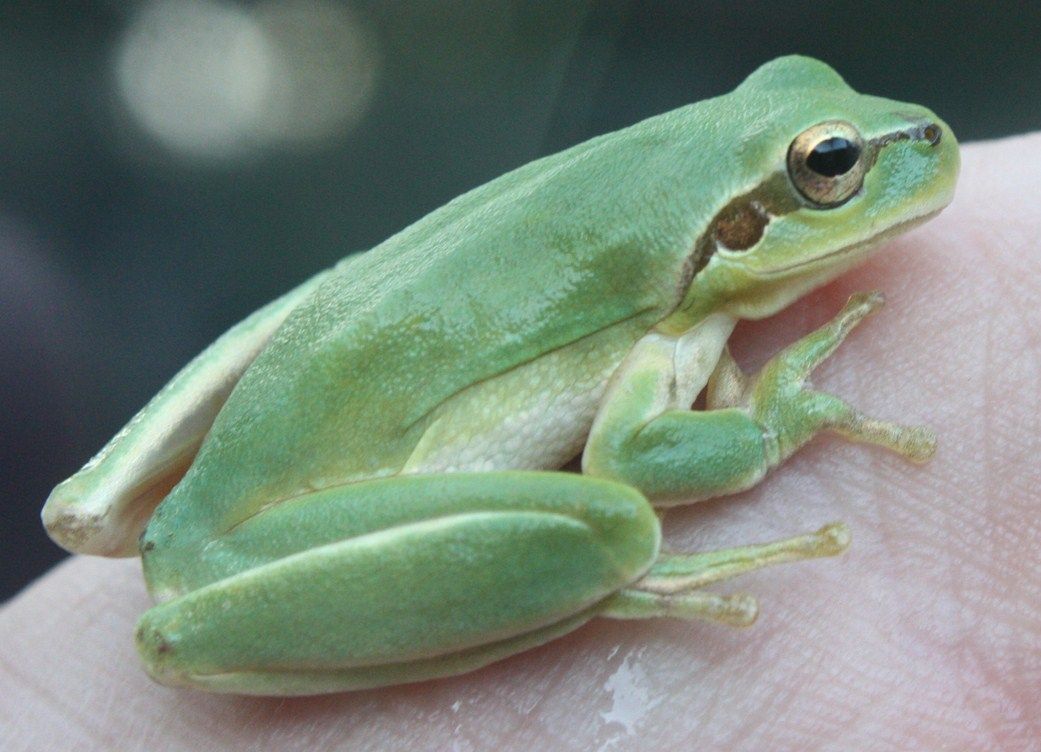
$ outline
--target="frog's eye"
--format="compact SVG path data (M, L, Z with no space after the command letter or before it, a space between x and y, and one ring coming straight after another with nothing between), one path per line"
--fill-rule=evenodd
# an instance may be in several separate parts
M827 208L842 204L855 194L861 187L866 169L863 138L850 123L835 120L822 122L804 131L793 140L788 150L787 163L789 177L800 194L816 205Z

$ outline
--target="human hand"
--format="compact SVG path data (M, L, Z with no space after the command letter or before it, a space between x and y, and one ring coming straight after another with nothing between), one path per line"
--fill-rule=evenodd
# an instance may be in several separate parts
M0 611L0 748L6 749L432 749L717 749L738 750L919 749L1026 750L1041 745L1041 371L1041 134L966 147L958 198L938 219L895 242L871 262L770 320L739 327L734 352L751 367L833 315L852 291L882 289L890 303L821 368L815 381L873 415L932 425L940 439L934 461L920 468L877 449L826 439L813 442L751 492L670 512L664 528L673 549L702 550L780 538L844 519L853 528L853 546L842 558L771 568L726 585L758 595L763 614L751 630L669 620L638 622L596 620L561 640L462 677L387 689L310 698L276 699L220 696L156 686L140 671L133 646L134 621L149 606L137 562L73 558L23 592Z

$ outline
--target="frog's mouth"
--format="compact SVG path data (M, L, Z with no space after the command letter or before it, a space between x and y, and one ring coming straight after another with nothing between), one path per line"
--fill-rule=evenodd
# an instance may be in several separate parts
M776 267L756 272L757 276L766 277L773 277L786 275L806 269L814 268L820 265L830 265L835 262L865 254L880 244L915 227L928 221L936 216L942 211L942 207L930 211L922 215L901 221L870 237L851 244L834 249L822 255L790 264Z

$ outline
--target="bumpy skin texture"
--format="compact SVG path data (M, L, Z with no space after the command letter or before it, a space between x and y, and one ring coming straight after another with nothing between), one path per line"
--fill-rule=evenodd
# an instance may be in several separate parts
M1041 437L1041 310L1034 303L1041 294L1041 211L1036 200L1036 178L1041 172L1041 135L966 147L959 193L949 210L860 269L777 317L738 330L734 354L751 366L831 316L852 290L884 289L890 302L814 379L867 409L931 422L942 439L937 457L926 467L912 467L896 456L827 439L813 443L757 489L735 498L669 513L665 528L672 547L697 550L776 537L819 524L824 510L851 523L856 544L843 559L765 571L740 583L762 595L764 613L753 631L736 631L709 624L661 620L634 623L599 620L561 640L466 676L417 685L316 698L281 700L216 696L163 689L140 672L131 639L136 618L149 604L136 563L74 558L9 603L0 614L0 749L71 748L257 749L369 748L450 749L556 749L909 750L962 749L1024 752L1041 747L1041 722L1036 711L1041 672L1041 528L1038 523Z

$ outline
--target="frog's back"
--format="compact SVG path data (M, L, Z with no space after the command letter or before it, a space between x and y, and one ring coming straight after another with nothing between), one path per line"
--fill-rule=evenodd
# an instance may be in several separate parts
M287 320L230 394L182 487L208 483L235 497L277 499L340 483L408 471L552 466L578 447L607 377L634 341L676 304L688 243L665 255L659 249L673 240L645 235L643 228L665 224L640 222L654 207L657 187L630 179L638 173L654 173L660 138L651 132L642 150L602 141L603 147L631 155L631 166L596 151L598 139L553 157L536 170L530 165L461 197L363 255L348 258ZM604 192L603 183L613 179L618 187Z

